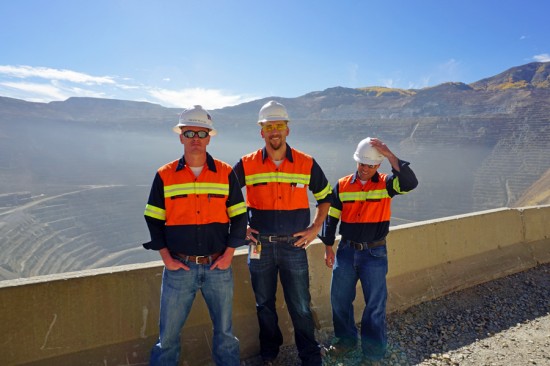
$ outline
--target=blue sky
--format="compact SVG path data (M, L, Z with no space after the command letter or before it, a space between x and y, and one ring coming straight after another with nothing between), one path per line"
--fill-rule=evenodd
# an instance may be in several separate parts
M0 96L43 102L66 99L73 96L108 98L152 102L168 107L185 107L197 104L213 109L271 96L291 98L337 86L352 87L382 86L407 89L427 87L450 81L473 82L502 72L509 68L536 61L550 61L550 1L544 0L376 0L346 0L334 1L284 0L273 2L258 0L92 0L18 0L0 2Z

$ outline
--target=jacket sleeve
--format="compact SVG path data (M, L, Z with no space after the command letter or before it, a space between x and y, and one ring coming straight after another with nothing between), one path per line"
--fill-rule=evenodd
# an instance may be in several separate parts
M313 194L318 204L327 202L331 204L332 198L332 188L325 175L321 168L313 158L313 164L311 170L310 186L308 187Z
M411 191L417 187L418 181L414 173L410 167L409 168L410 163L405 161L399 160L399 164L400 170L399 172L392 168L392 176L387 177L386 186L387 190L390 197L397 195L405 194Z
M334 186L331 195L331 206L322 227L321 232L318 236L325 245L333 246L336 234L337 227L340 220L342 208L342 203L338 196L338 191L339 187L338 182Z
M245 177L243 163L241 158L235 165L234 164L233 170L235 174L240 188L244 187L245 185Z
M154 179L151 189L148 201L146 206L144 215L147 226L149 230L151 241L143 244L143 247L147 249L158 250L166 247L165 229L166 215L164 200L164 185L162 179L158 173L157 173Z
M245 239L247 228L247 210L239 181L234 171L232 170L229 175L229 196L227 202L227 210L230 220L230 227L228 245L229 247L236 248L247 244Z

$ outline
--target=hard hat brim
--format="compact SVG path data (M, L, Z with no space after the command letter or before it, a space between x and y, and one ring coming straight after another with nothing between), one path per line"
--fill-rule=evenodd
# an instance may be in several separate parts
M377 165L382 163L384 159L377 159L377 160L366 158L361 158L356 154L353 155L354 160L358 163L365 164L373 165Z
M271 118L267 117L269 118L264 118L258 121L257 123L260 124L268 122L283 121L287 122L288 124L289 120L287 119L283 119L279 117L280 118Z
M186 123L179 123L175 126L173 127L173 131L178 134L181 134L181 128L184 127L194 127L205 128L209 130L209 136L213 136L217 134L217 130L213 129L211 125L206 124L197 122L190 122Z

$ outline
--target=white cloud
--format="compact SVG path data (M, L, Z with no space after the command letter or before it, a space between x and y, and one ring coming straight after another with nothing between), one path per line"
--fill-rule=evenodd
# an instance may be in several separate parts
M356 63L349 63L347 67L348 71L349 79L351 85L357 85L358 81L359 69L359 65Z
M536 55L532 58L536 61L539 62L549 62L550 60L550 54L546 53L542 54Z
M395 84L395 83L394 79L389 78L391 79L383 79L381 83L382 83L381 87L382 86L389 88L393 88Z
M225 95L222 91L215 89L191 88L189 89L178 90L156 89L150 90L149 94L164 106L181 108L188 107L195 105L201 105L205 108L210 109L215 109L235 105L256 99L258 97L246 97L239 95Z
M460 62L452 58L436 66L429 74L425 75L420 75L418 80L413 82L409 82L409 89L420 89L437 85L448 82L452 82L459 81L461 77Z
M402 81L400 77L396 78L381 79L380 86L389 88L404 89L420 89L425 87L429 85L430 80L430 76L428 76L423 78L419 81Z
M75 83L79 83L89 85L116 84L112 77L104 76L97 77L74 71L68 70L48 68L44 67L20 66L0 65L0 74L12 77L25 79L28 78L38 78L50 80L54 80L67 81Z
M45 102L65 100L71 97L86 97L109 98L155 102L168 107L186 107L198 104L210 109L215 109L247 102L258 98L239 95L232 95L217 89L191 88L178 90L165 89L131 82L131 79L111 76L94 76L74 71L43 67L0 65L0 95L35 102ZM170 82L170 78L165 78L162 82Z
M108 76L97 77L75 71L42 67L4 65L0 65L0 94L29 101L40 102L49 102L55 100L65 100L70 97L105 97L105 87L112 87L123 89L128 86L117 84L113 78Z
M437 82L442 82L457 81L459 73L459 69L460 63L454 59L450 59L439 66L438 75L437 75L440 80Z
M15 95L8 93L12 95L12 97L20 98L29 101L46 103L54 100L65 100L70 97L105 97L104 93L75 87L69 88L62 85L56 82L48 83L16 82L0 82L0 93L9 90L15 91Z
M141 88L140 86L132 85L117 84L116 86L121 89L124 90L139 90Z
M63 100L69 97L55 86L50 84L29 83L17 82L4 82L0 84L2 86L24 92L29 96L29 98L35 101L40 101Z
M419 74L415 80L405 80L405 78L401 76L402 72L397 70L391 78L381 79L381 85L390 88L416 89L420 89L437 85L447 82L460 81L461 73L461 63L452 57L446 61L436 65L431 69L427 70L427 73L423 74Z

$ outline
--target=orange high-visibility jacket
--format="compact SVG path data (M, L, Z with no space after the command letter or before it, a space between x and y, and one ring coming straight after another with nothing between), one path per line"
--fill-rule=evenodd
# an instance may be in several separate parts
M405 194L417 187L418 181L408 162L400 160L398 162L400 171L392 170L392 175L376 172L374 176L363 185L359 179L357 173L340 178L334 187L332 203L320 234L321 239L325 245L333 245L337 226L340 221L339 231L342 236L342 240L350 240L358 242L371 242L384 239L389 231L391 212L391 200L394 196Z
M346 223L377 223L391 220L391 199L386 188L386 180L387 174L379 174L377 181L370 180L363 185L351 175L341 178L338 182L338 197L342 205L340 220ZM331 215L337 217L340 211L332 207Z
M246 206L236 177L232 170L231 166L207 155L207 163L198 177L186 166L184 158L177 160L165 165L158 170L144 214L151 233L152 240L147 249L160 249L165 246L173 251L194 255L211 254L223 250L228 244L235 247L245 244L244 239L246 231Z
M242 158L243 165L245 173L245 182L247 191L246 202L248 207L261 210L291 210L309 208L307 193L308 187L310 180L310 175L313 159L306 155L296 155L293 162L284 161L278 168L275 165L270 159L263 160L261 150Z
M330 202L332 189L322 170L312 157L287 145L286 156L284 160L278 167L268 158L265 148L259 150L245 156L236 164L234 169L239 179L241 186L246 186L246 200L249 212L249 225L263 234L280 235L284 234L289 235L307 228L310 223L310 205L308 197L308 190L312 192L314 197L318 203Z

